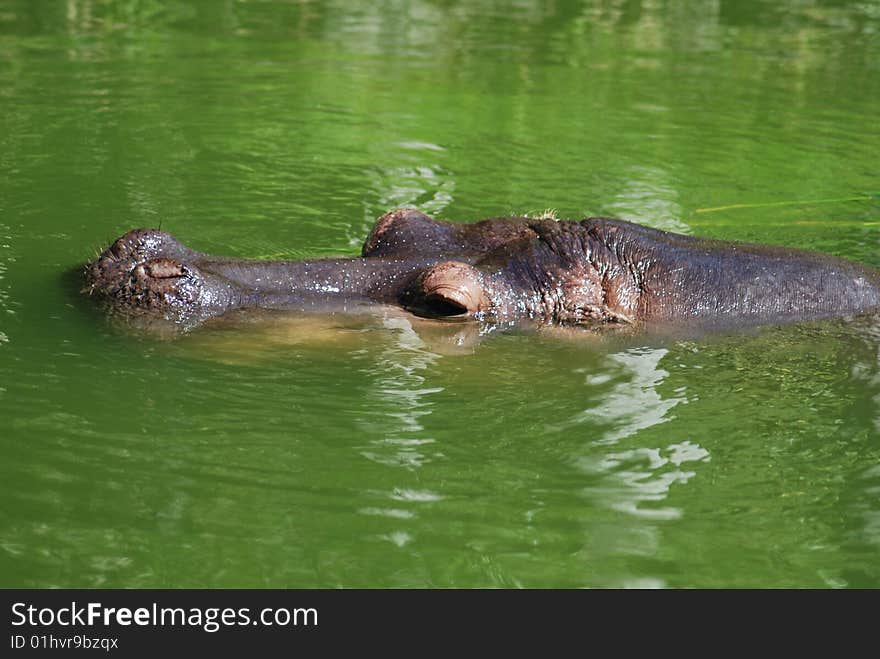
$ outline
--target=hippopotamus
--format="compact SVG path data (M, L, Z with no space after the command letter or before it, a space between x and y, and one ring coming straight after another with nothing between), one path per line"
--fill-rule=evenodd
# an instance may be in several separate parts
M811 251L706 239L671 233L617 219L598 217L576 220L522 216L493 218L471 223L442 222L414 209L398 209L381 216L366 239L360 256L282 261L215 257L187 248L170 234L154 229L136 229L124 234L85 268L86 292L102 298L113 311L161 318L188 326L235 309L330 310L348 311L370 304L393 304L417 315L437 318L464 317L496 321L528 320L551 324L584 324L719 323L727 325L756 325L849 316L880 307L880 271L848 260Z

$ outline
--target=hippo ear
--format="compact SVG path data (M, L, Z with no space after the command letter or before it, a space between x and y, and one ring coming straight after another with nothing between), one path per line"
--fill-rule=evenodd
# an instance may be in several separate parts
M418 280L416 285L414 310L423 312L427 315L444 317L474 314L486 308L486 296L481 273L471 265L456 261L446 261L437 264L426 270Z
M453 231L450 227L415 209L405 208L392 211L379 218L362 246L362 256L388 256L398 254L408 254L417 251L424 253L425 249L433 246L435 242L446 243L445 235Z

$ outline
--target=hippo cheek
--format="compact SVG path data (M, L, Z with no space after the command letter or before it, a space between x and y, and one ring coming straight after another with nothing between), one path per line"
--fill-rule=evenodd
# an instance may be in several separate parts
M474 267L461 262L449 261L436 264L424 273L418 281L414 311L420 311L427 315L438 317L473 315L485 309L486 305L486 294L481 274Z

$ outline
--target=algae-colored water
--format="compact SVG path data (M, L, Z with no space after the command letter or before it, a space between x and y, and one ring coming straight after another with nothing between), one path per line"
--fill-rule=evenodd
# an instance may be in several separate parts
M563 218L607 214L692 234L814 248L880 267L880 202L868 199L770 206L760 204L870 196L880 190L880 9L871 2L574 1L210 2L0 0L0 585L7 587L618 587L879 587L880 575L880 329L871 318L711 336L577 336L498 330L480 338L434 335L401 317L272 320L201 328L176 341L120 332L82 302L62 274L131 227L160 225L197 249L236 256L291 257L355 254L373 219L390 208L409 205L454 221L555 208ZM757 206L697 213L733 203Z

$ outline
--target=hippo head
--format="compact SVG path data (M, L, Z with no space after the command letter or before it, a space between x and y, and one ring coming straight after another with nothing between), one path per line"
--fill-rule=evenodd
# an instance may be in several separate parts
M304 312L360 309L366 303L402 306L417 315L438 318L467 318L503 320L541 318L566 322L628 320L602 286L616 272L610 264L596 265L596 256L600 251L590 233L581 224L519 218L497 218L466 226L439 222L409 209L381 218L359 257L339 257L281 261L216 257L190 250L169 234L153 229L137 229L124 234L85 268L86 293L102 300L118 317L170 321L186 328L235 308L257 308Z

